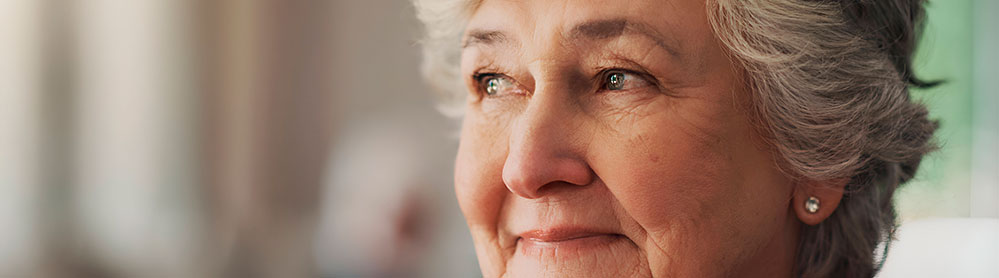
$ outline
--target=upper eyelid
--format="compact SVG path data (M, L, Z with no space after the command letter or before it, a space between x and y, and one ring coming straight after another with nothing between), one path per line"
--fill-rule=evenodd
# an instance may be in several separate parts
M499 68L495 62L487 62L489 63L484 63L477 65L471 73L470 77L477 79L479 77L491 74L499 74L504 71Z
M506 74L501 70L491 67L483 67L478 69L477 69L472 72L471 77L474 81L479 82L490 76L500 76L508 78L513 81L513 78Z
M651 76L645 68L635 64L631 63L626 63L624 64L617 64L609 66L601 67L597 68L598 76L602 75L606 75L608 73L618 71L638 75L644 77Z
M492 73L473 73L471 77L474 81L479 82L483 81L484 79L492 76L496 76L498 74Z

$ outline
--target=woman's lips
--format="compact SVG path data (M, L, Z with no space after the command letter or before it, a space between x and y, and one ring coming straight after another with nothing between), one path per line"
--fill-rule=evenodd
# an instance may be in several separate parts
M517 243L520 247L520 251L525 255L538 256L554 256L558 257L577 256L584 252L603 250L615 241L623 237L623 235L614 233L596 231L579 228L558 228L556 229L545 229L533 230L526 232L520 234Z
M598 232L580 228L560 228L556 229L545 229L533 230L522 233L518 236L521 238L537 242L542 242L553 243L604 235L613 235L612 233Z

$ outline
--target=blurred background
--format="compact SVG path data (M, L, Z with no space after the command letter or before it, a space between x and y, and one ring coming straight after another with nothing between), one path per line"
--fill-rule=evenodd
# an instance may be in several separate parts
M480 274L470 240L453 194L451 177L459 123L438 113L431 90L420 76L420 27L411 4L404 0L366 1L116 0L1 0L0 5L0 277L475 277ZM928 7L929 21L916 58L917 73L925 78L947 80L941 87L913 92L942 124L936 138L943 148L926 159L915 181L905 186L896 197L902 220L900 239L883 276L907 274L898 268L921 258L907 258L904 254L950 255L928 245L909 247L906 242L932 241L956 253L948 233L937 228L971 229L999 221L999 66L998 0L935 0ZM998 262L999 236L985 234L972 243L980 260Z

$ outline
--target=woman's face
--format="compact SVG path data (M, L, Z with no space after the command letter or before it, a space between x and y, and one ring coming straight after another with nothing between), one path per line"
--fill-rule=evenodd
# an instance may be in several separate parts
M456 194L473 236L480 264L486 277L506 276L623 277L656 276L708 277L739 274L789 275L799 226L790 207L793 186L776 167L774 157L754 132L748 117L748 97L735 67L726 57L708 25L704 0L586 1L509 1L485 0L471 17L464 40L461 70L470 94L456 164Z

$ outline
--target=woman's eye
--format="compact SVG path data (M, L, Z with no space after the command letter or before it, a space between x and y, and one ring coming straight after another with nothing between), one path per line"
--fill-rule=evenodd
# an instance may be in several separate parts
M494 96L508 93L515 89L514 84L509 78L502 76L496 75L488 76L482 79L481 84L483 90L486 94L490 96Z
M629 90L644 87L649 85L649 82L637 75L621 71L612 71L605 75L604 85L604 89L613 91L616 90Z

